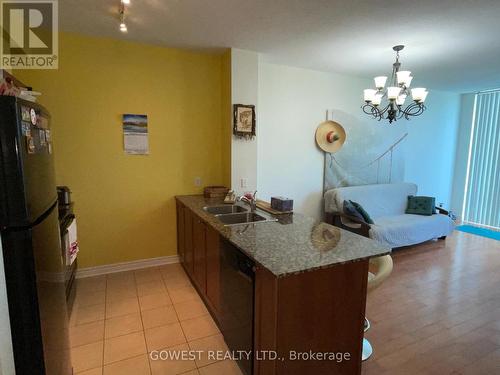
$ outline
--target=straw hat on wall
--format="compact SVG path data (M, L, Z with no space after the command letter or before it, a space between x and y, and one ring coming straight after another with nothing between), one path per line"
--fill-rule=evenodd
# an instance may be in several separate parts
M340 150L346 139L346 133L343 127L339 124L331 120L327 120L318 125L316 132L316 141L319 147L324 151L330 153L334 153Z

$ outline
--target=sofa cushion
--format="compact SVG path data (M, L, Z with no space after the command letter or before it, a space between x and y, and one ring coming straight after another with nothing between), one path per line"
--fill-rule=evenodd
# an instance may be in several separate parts
M374 225L372 225L369 233L369 237L393 248L397 247L413 245L433 239L449 235L454 230L454 222L447 215L438 214L430 216L426 216L409 214L381 217L377 219Z
M351 201L345 200L343 203L343 213L350 216L354 217L360 220L361 221L366 222L362 214L357 209L353 203Z
M426 215L429 216L435 213L435 197L417 196L413 196L409 195L408 198L408 204L405 213L408 214Z
M404 214L407 206L407 197L410 195L416 195L417 191L417 184L409 183L395 183L393 184L386 184L366 185L337 188L330 190L325 193L325 212L343 212L343 200L351 200L357 202L369 213L372 219L376 222L379 217Z
M358 203L351 200L349 201L362 216L365 222L369 224L374 224L374 222L367 211Z

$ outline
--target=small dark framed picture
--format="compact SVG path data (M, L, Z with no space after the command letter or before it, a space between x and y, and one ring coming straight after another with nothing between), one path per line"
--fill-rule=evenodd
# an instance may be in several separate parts
M256 134L255 105L251 105L233 104L233 133L235 136L247 138L253 138Z

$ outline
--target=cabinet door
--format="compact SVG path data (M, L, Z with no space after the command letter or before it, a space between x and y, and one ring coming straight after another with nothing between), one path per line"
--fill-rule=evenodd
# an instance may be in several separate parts
M186 271L192 278L194 274L193 271L194 262L193 239L193 212L186 207L185 206L183 210L184 214L184 262L183 264Z
M206 245L205 241L206 233L206 224L200 219L197 216L193 215L194 218L193 223L193 238L194 260L194 278L200 290L204 293L206 293Z
M220 311L220 288L219 275L220 271L219 266L219 239L220 237L218 232L208 225L206 231L206 265L207 273L206 277L207 281L206 290L207 297L216 312Z
M184 209L185 209L183 204L178 201L176 206L177 226L177 249L180 262L183 263L184 261L185 235L184 230Z

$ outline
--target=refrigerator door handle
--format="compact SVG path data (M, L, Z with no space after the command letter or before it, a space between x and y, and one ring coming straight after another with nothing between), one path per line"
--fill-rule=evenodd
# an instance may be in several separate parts
M23 231L32 228L36 226L42 222L51 214L53 210L57 208L58 204L57 200L53 202L49 208L31 224L26 226L10 227L2 228L3 231L10 232Z

